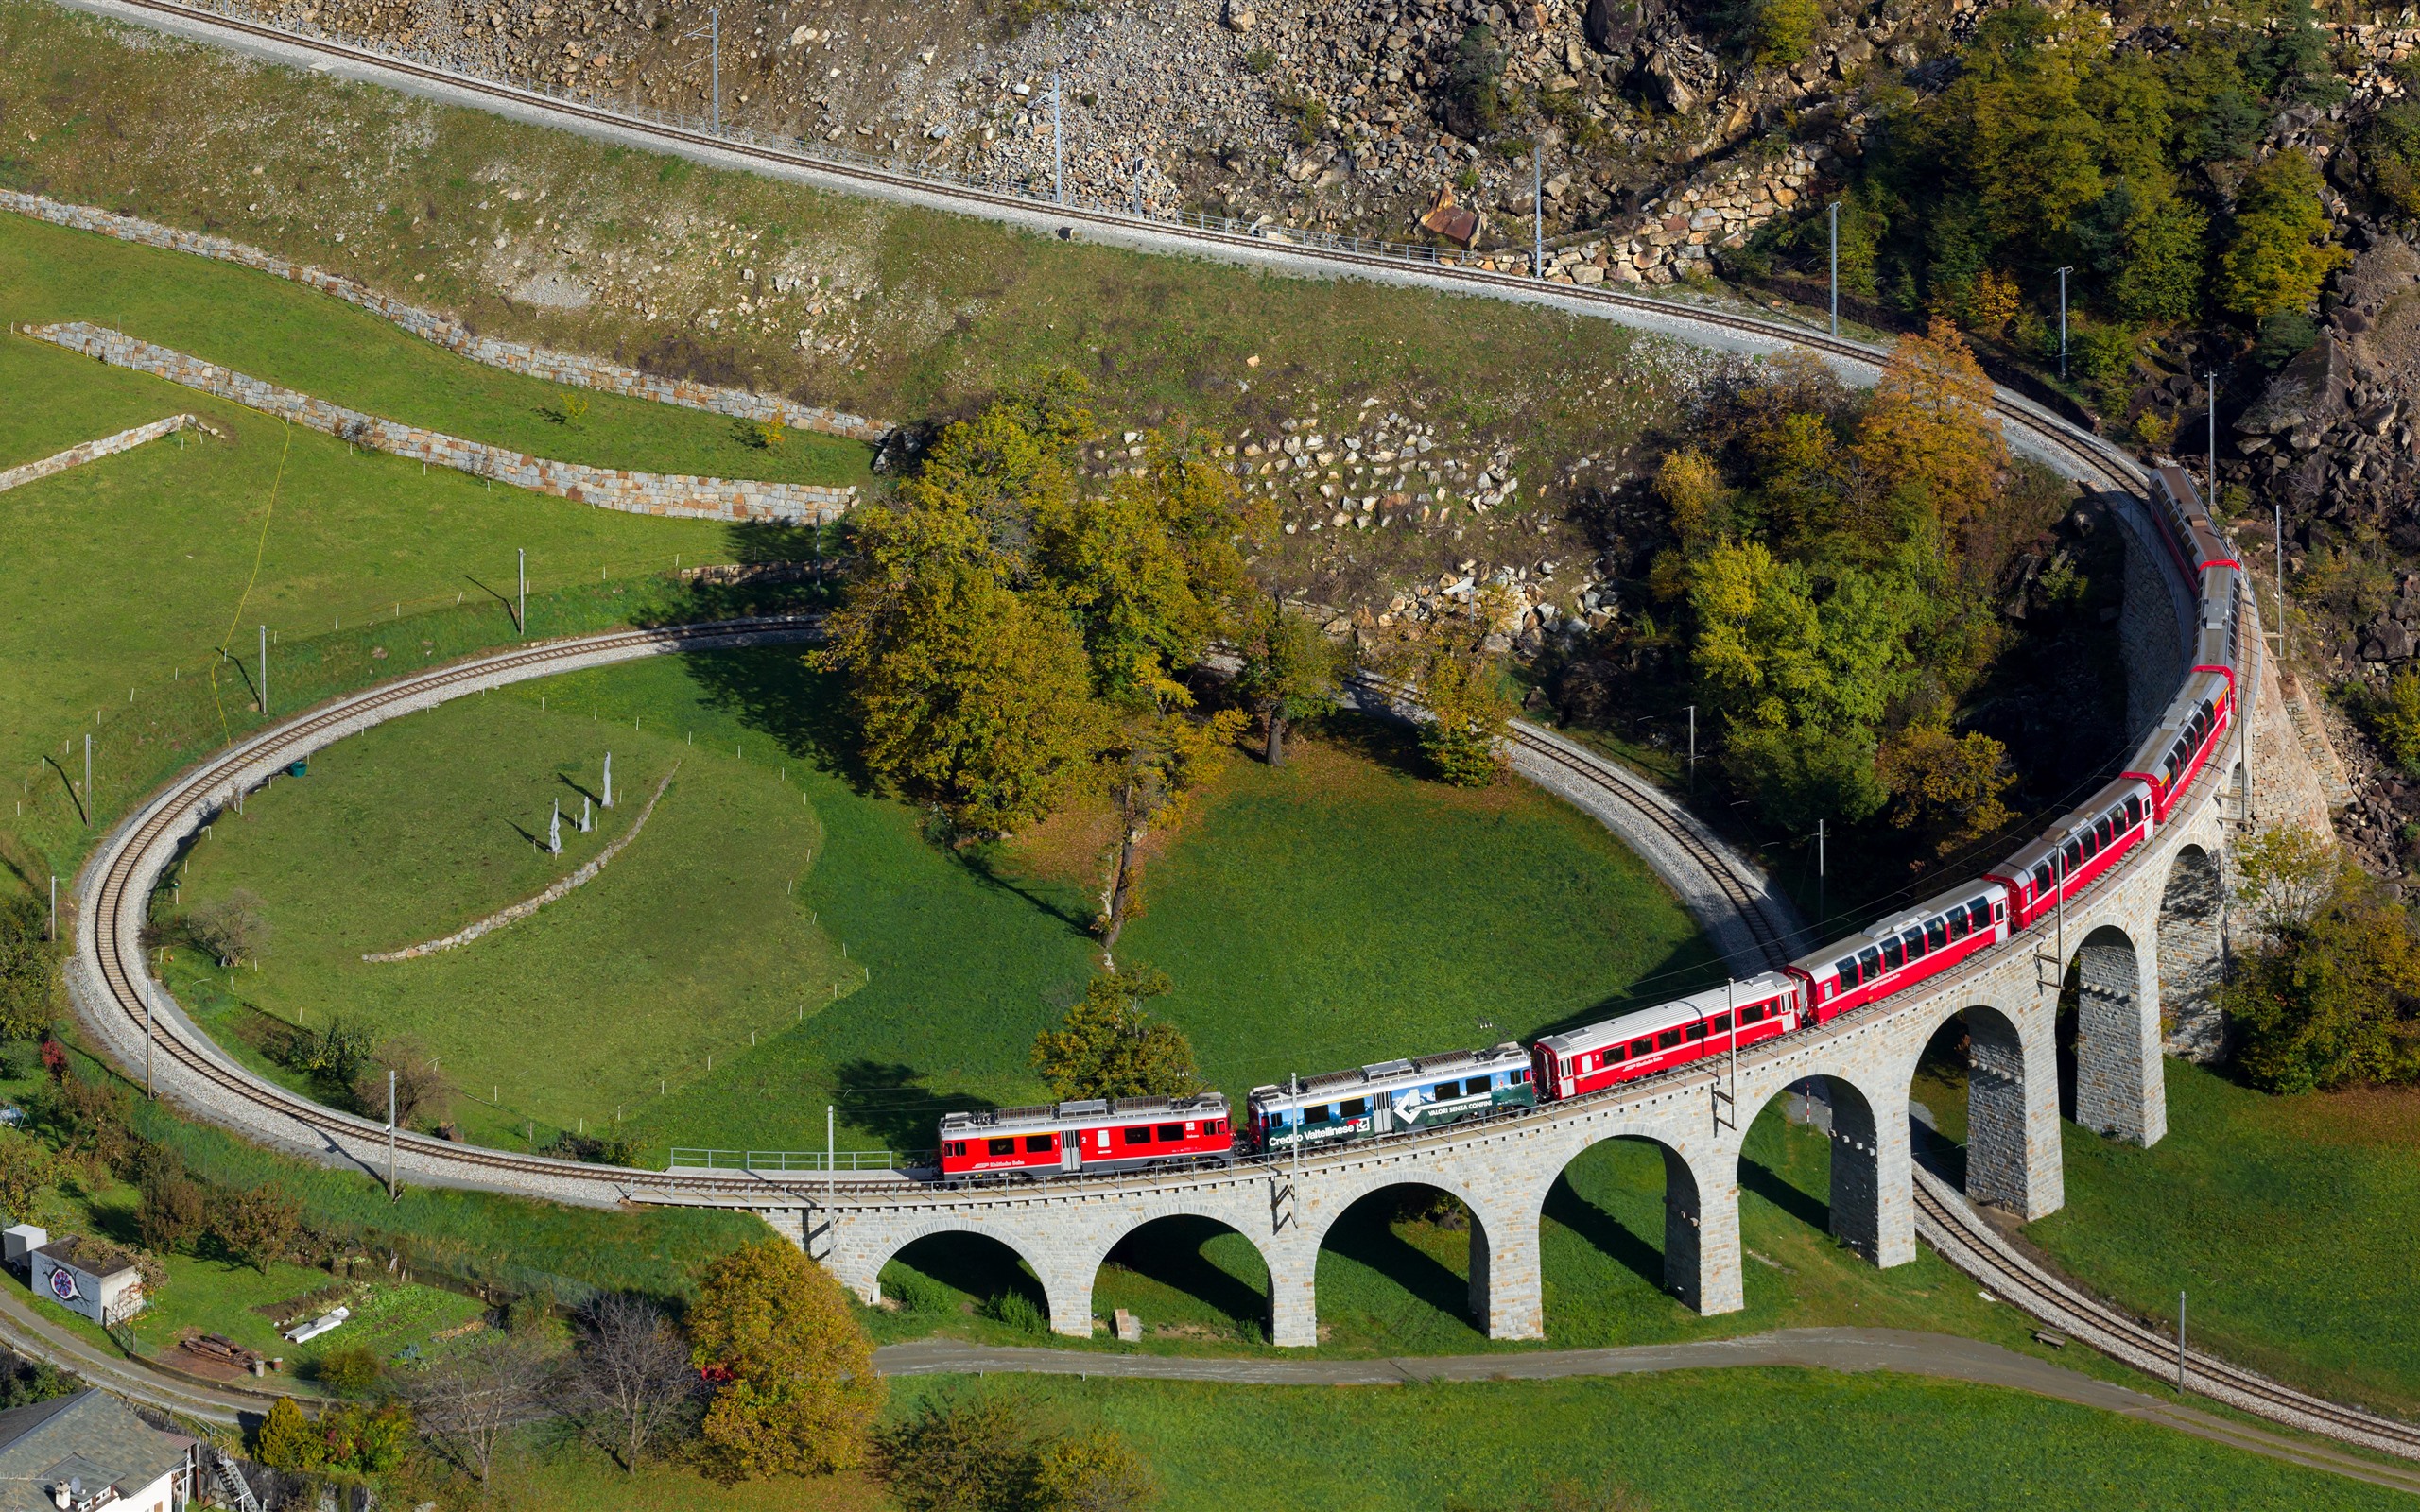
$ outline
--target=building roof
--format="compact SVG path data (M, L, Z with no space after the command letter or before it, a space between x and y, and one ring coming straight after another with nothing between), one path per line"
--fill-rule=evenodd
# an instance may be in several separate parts
M191 1440L148 1427L121 1401L101 1390L89 1388L73 1395L0 1412L0 1512L56 1512L50 1488L71 1479L80 1480L86 1497L107 1485L136 1491L183 1464Z
M103 1280L134 1271L138 1268L127 1258L111 1246L96 1246L108 1260L98 1263L83 1256L88 1242L80 1236L68 1236L36 1248L31 1253L46 1257L57 1263Z

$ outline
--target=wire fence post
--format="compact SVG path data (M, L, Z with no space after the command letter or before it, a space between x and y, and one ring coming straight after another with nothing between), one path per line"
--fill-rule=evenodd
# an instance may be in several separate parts
M1839 203L1836 198L1828 208L1829 238L1830 335L1836 338L1839 333Z
M2179 1295L2179 1308L2177 1323L2177 1366L2176 1389L2181 1397L2187 1390L2186 1339L2187 1335L2186 1321L2187 1293L2181 1289Z
M88 730L83 737L84 799L86 826L90 828L95 809L93 778L92 737Z
M259 650L258 654L261 709L265 718L268 716L270 709L269 694L267 629L265 624L259 627Z
M517 610L516 630L521 638L527 639L527 591L526 548L517 548L518 606Z

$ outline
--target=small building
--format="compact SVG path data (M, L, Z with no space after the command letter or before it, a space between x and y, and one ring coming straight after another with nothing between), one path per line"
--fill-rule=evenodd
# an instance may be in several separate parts
M30 1250L29 1286L34 1293L107 1327L131 1317L142 1310L144 1302L142 1276L133 1263L112 1247L72 1235Z
M0 1413L0 1512L177 1512L193 1502L197 1488L197 1440L148 1427L122 1401L96 1388Z

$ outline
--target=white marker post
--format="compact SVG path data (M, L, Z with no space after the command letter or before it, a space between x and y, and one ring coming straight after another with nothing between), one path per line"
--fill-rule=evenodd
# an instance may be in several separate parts
M612 758L610 750L604 755L601 807L610 810L614 805L614 795L612 770Z

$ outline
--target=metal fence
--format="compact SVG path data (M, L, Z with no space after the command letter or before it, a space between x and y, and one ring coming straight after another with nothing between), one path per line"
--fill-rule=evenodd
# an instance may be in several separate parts
M697 1169L779 1173L855 1172L906 1170L935 1164L928 1153L883 1151L804 1152L675 1147L669 1153L666 1170Z

